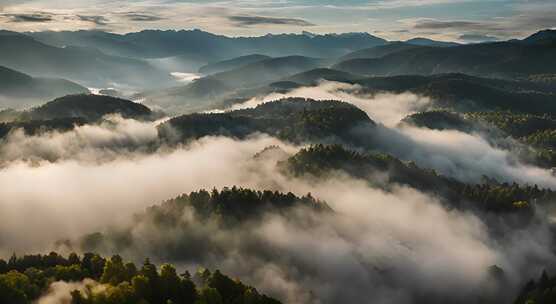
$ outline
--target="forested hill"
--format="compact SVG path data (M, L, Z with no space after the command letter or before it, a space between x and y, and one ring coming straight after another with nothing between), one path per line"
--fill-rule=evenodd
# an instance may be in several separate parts
M213 303L230 304L278 304L281 302L260 293L255 289L225 275L218 270L212 271L201 268L192 275L187 271L181 273L171 264L163 264L159 268L147 259L139 268L133 262L126 262L117 254L108 259L94 253L86 253L82 256L72 253L67 258L51 251L48 255L35 255L13 256L7 261L0 259L0 304L28 304L35 303L43 296L47 296L56 288L53 284L67 283L67 292L72 294L66 301L54 303L89 304L123 304L152 303L209 304ZM41 303L48 300L44 298Z
M530 75L556 73L556 60L553 55L556 45L556 40L553 35L542 35L544 39L534 39L541 42L525 43L521 41L487 43L463 45L450 47L423 47L395 52L379 58L361 58L351 59L338 63L334 68L351 73L368 75L383 76L410 74L428 75L443 73L463 73L474 75L493 77L507 77L511 78L526 77Z
M303 142L334 137L349 138L349 133L354 127L362 124L374 126L374 122L361 110L350 104L338 101L318 101L301 98L289 98L262 104L254 108L215 114L196 114L186 115L174 118L159 127L160 138L170 141L186 141L209 135L219 135L242 138L255 133L264 133L294 142Z
M532 213L536 204L547 204L556 198L556 193L549 189L541 189L537 186L522 186L515 184L501 183L486 179L473 184L466 184L451 178L439 174L433 170L421 168L411 162L403 162L389 155L377 153L361 153L349 150L337 145L316 145L299 151L298 153L281 163L283 169L294 177L311 176L319 179L332 178L334 173L343 172L353 177L366 180L373 186L391 190L394 185L408 186L435 195L451 208L460 208L466 210L476 210L492 212L497 214L514 213L524 215L527 219Z
M59 118L66 118L79 117L91 120L97 120L108 114L118 114L126 118L132 118L141 119L148 118L152 113L148 107L128 100L108 96L87 94L80 95L70 95L56 99L32 110L24 115L33 120L40 119L45 120Z

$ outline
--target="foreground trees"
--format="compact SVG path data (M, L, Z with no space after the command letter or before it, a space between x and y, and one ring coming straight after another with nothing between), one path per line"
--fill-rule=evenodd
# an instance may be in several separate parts
M229 303L270 304L279 303L278 301L258 293L256 289L224 275L217 270L213 272L202 268L193 277L187 271L179 276L173 265L165 264L158 268L147 259L140 269L130 262L124 262L120 256L116 255L108 259L92 253L85 253L82 258L73 253L67 258L53 252L47 255L26 255L22 257L13 256L6 262L0 258L0 303L21 304L31 303L56 289L54 282L74 282L71 297L72 304L174 304L225 304Z

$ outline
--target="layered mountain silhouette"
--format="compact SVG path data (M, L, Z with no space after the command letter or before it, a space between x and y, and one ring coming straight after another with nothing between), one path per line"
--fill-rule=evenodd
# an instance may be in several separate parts
M218 62L206 65L200 68L199 72L203 74L213 74L227 71L242 67L243 66L265 60L270 59L270 57L264 55L255 54L251 55L242 56L228 60Z
M328 34L324 35L308 34L294 34L268 35L257 37L228 37L197 30L164 31L156 30L146 30L139 32L120 35L100 31L50 32L27 33L42 42L58 46L73 45L98 48L111 55L130 57L159 58L177 56L187 54L213 52L214 62L225 59L254 54L260 54L275 57L281 57L291 55L299 55L313 57L334 57L341 56L349 52L378 45L385 44L386 40L364 33Z
M18 34L5 34L0 36L0 65L36 76L45 77L57 77L74 80L93 86L97 85L101 86L111 83L119 83L146 86L156 86L172 81L171 76L142 60L108 55L94 48L78 47L73 46L57 47L42 43L29 36Z
M359 57L339 62L334 68L340 70L357 74L380 76L411 74L427 75L445 73L463 73L481 76L515 78L539 74L556 73L556 59L553 55L556 47L553 31L543 31L521 41L500 42L464 45L449 47L433 47L427 46L414 49L406 49L391 53L379 58L363 58Z
M46 78L38 78L4 67L0 66L0 107L23 108L39 104L46 100L70 94L88 93L88 89L76 83L64 79Z

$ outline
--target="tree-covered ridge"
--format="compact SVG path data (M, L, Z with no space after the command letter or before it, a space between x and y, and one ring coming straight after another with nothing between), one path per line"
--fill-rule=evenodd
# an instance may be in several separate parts
M64 132L73 130L77 126L85 125L87 122L87 120L80 118L57 118L59 119L43 120L20 121L5 123L0 123L0 139L6 137L9 133L14 131L20 129L27 135L37 135L42 133L55 131Z
M359 74L376 75L405 75L410 74L427 75L443 73L463 73L490 77L511 78L526 77L530 75L555 73L556 62L552 55L556 45L553 38L544 43L526 43L515 41L463 45L443 48L433 47L425 47L395 52L380 58L362 59L353 59L341 62L333 66L337 69Z
M466 184L438 174L433 170L423 169L410 162L406 163L388 155L382 154L365 154L344 149L342 146L336 145L327 146L323 145L317 145L302 150L281 164L287 171L296 176L309 175L321 178L334 171L342 171L352 176L368 180L372 184L388 188L393 184L406 185L422 191L437 195L453 207L484 210L495 212L519 212L529 214L536 203L546 203L556 198L556 193L548 189L541 189L536 185L531 186L527 185L523 186L515 184L502 183L492 180L486 180L479 184ZM385 177L380 173L387 173Z
M146 119L152 114L151 110L146 106L127 100L108 96L87 94L80 95L70 95L58 98L39 107L33 109L27 112L23 113L21 119L30 120L46 120L59 118L78 117L90 120L97 120L108 114L118 114L125 118Z
M556 277L548 275L549 274L544 270L538 280L530 280L522 289L514 304L546 304L555 303L556 299Z
M279 301L258 293L256 289L224 275L217 270L213 272L201 268L193 277L187 272L178 275L176 269L171 264L163 264L159 269L147 259L139 269L133 262L124 262L120 256L114 255L109 260L93 253L86 253L82 256L72 253L67 258L52 251L49 255L35 255L13 256L7 261L0 259L0 303L19 304L32 303L48 292L52 283L60 281L69 282L80 282L84 280L85 287L71 291L71 304L166 304L170 303L197 304L250 304L254 303L267 304L281 303Z
M484 137L493 145L506 149L513 150L522 161L539 166L551 168L556 166L556 122L550 114L538 115L505 111L472 112L462 113L457 113L441 110L443 111L429 111L413 114L403 119L404 123L419 127L440 130L450 129L468 133L479 132L488 136ZM523 145L518 145L502 140L510 137Z
M552 150L556 149L556 128L552 129L548 129L537 131L522 138L523 141L533 146L538 147L544 148Z
M475 130L487 131L493 127L503 132L503 136L510 136L516 139L524 139L529 136L533 136L537 133L542 133L556 129L556 121L548 114L539 115L522 113L509 111L495 111L467 112L461 113L442 110L435 110L416 113L408 116L404 118L403 122L417 126L440 130L447 129L459 130L465 132L469 132Z
M145 226L153 227L162 234L176 230L181 231L178 243L162 241L158 245L163 249L165 258L195 259L199 257L177 254L186 246L208 246L213 251L218 245L211 245L210 240L201 238L202 232L194 232L198 225L216 224L221 229L237 229L253 223L257 224L266 216L287 216L292 220L296 220L295 211L302 209L317 213L330 213L332 210L327 203L312 197L310 193L304 196L297 196L292 193L283 193L276 191L259 191L235 187L225 188L221 190L201 190L181 195L177 197L149 207L143 212L134 215L133 225L123 230L92 233L82 237L77 245L82 251L96 251L100 248L115 248L119 251L134 247L136 238L131 232L134 227ZM192 216L183 216L187 214Z
M473 121L483 122L496 127L506 133L506 134L515 138L520 138L528 136L541 131L556 129L556 121L548 114L538 115L518 113L507 111L497 111L495 112L480 112L466 113L464 118Z
M401 75L386 77L371 77L353 81L362 87L364 91L371 93L382 92L392 92L396 93L411 92L431 98L434 108L449 109L459 112L494 111L510 111L540 115L556 112L556 107L553 102L556 91L555 87L528 81L517 81L473 76L457 73L437 74L428 76L412 75Z
M467 120L492 126L502 131L505 136L511 137L524 144L534 148L518 152L524 160L529 160L537 165L547 167L556 167L556 122L551 115L547 114L541 115L536 115L507 112L478 112L474 113L468 113L464 115Z
M448 130L452 129L465 132L469 132L477 128L472 122L466 120L463 115L458 113L444 110L435 110L433 111L419 112L408 116L403 119L402 122L408 124L419 127L423 127L436 130Z
M262 104L254 108L233 111L225 113L197 114L185 115L174 118L159 127L159 133L162 138L170 140L186 141L210 135L220 135L243 138L254 133L264 133L294 142L303 142L332 137L345 138L354 127L360 124L375 124L366 113L352 105L339 101L330 100L322 101L300 98L288 98ZM178 134L176 139L176 130Z
M181 195L173 199L163 202L160 206L155 205L147 209L145 213L136 217L138 219L145 217L150 219L157 223L174 225L178 222L186 207L191 207L195 212L199 219L205 220L212 219L217 219L227 223L234 222L239 222L251 219L260 218L265 212L282 213L294 207L302 207L309 208L316 211L326 211L330 209L326 203L314 198L309 194L305 196L299 197L290 192L286 193L266 190L262 191L234 187L230 188L224 188L220 191L214 189L211 191L202 190Z
M26 111L6 110L0 111L0 139L3 138L11 132L20 129L22 129L26 135L37 135L51 131L65 132L73 130L75 126L80 126L89 123L99 123L105 115L116 114L125 118L138 119L150 119L155 118L157 114L155 114L148 108L140 104L127 100L106 96L81 94L83 95L70 95L56 99L41 106Z

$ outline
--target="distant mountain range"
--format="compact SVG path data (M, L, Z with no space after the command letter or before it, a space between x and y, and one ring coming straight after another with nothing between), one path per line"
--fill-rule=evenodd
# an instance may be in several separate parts
M97 31L57 32L26 33L42 42L60 47L70 45L74 45L91 48L97 48L111 55L131 57L156 58L172 57L184 54L203 53L212 54L213 59L222 60L252 54L260 54L274 57L292 55L297 55L317 57L335 57L343 55L347 52L378 45L385 44L386 40L371 35L367 33L355 33L316 35L298 34L267 35L258 37L228 37L197 30L164 31L156 30L147 30L139 32L121 35Z
M18 109L36 105L45 101L53 98L70 94L88 93L88 89L78 84L63 79L45 78L36 78L26 74L4 67L0 66L0 108L16 108Z
M399 50L391 52L384 52L384 57L374 56L377 51L367 51L370 56L346 55L347 59L336 64L334 68L343 71L362 75L385 76L409 74L428 75L446 73L463 73L480 76L511 78L526 77L537 74L556 74L556 58L554 54L556 50L556 31L547 30L535 34L521 41L500 42L464 45L449 47L436 47L424 46L417 48L403 47L399 46Z
M288 90L301 85L314 84L322 79L349 82L376 76L421 75L460 73L476 76L515 79L541 79L550 85L556 70L556 36L552 30L541 31L523 40L465 45L417 38L402 42L389 42L366 33L331 34L319 35L307 33L299 34L269 35L258 37L226 37L197 30L187 31L145 31L123 35L96 31L17 33L5 31L0 32L0 64L9 69L40 77L66 78L88 86L121 88L141 93L135 97L145 99L148 105L157 106L174 113L189 113L225 103L233 103L256 93ZM170 76L170 72L195 72L198 70L206 76L192 83L181 85ZM29 78L13 76L12 86L29 87ZM71 93L79 93L84 91L56 91L44 100Z
M96 49L72 46L60 47L48 45L26 35L5 33L0 35L0 65L26 73L42 77L58 77L68 79L93 86L97 85L126 84L147 87L157 86L172 81L171 76L142 60L108 55Z

